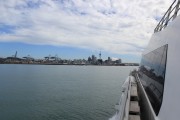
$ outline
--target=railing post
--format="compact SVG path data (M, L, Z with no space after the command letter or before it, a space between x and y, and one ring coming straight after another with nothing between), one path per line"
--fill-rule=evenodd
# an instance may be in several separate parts
M160 22L158 26L157 32L158 30L158 33L161 29L161 26L162 22Z
M172 6L171 6L168 11L168 14L166 18L165 23L163 27L165 28L168 24L170 15L171 14L171 10Z
M177 16L177 14L179 10L180 0L178 0L178 2L176 6L175 11L173 17L173 21Z
M154 30L154 33L158 32L157 31L157 26Z
M165 20L165 18L163 18L160 25L159 26L158 32L159 30L160 32L163 28L163 24Z

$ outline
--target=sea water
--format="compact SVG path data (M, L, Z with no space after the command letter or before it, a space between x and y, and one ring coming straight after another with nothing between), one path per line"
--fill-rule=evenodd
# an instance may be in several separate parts
M80 66L46 65L8 65L2 64L0 67L0 120L107 120L112 117L115 113L114 105L118 102L121 95L121 86L131 70L137 67L119 66Z

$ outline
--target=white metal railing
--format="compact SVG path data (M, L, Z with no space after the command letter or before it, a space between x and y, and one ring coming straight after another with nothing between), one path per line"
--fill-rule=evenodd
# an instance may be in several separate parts
M175 0L171 5L162 18L154 30L154 33L158 32L164 29L169 23L169 22L174 20L178 14L178 13L180 9L180 0Z
M130 95L129 90L131 86L130 83L131 85L130 81L130 77L128 77L125 81L122 87L123 89L122 94L120 99L119 104L117 108L118 112L117 111L116 115L117 113L116 120L127 120L128 119L127 112L128 111L130 111L126 109L128 108L129 110L129 104L130 98L129 93Z

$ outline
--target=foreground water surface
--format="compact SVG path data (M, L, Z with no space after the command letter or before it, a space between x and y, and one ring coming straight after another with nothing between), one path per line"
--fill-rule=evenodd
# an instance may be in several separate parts
M115 114L114 106L118 101L121 94L121 86L124 81L128 75L130 71L137 67L109 66L72 66L38 65L0 65L0 120L107 120Z

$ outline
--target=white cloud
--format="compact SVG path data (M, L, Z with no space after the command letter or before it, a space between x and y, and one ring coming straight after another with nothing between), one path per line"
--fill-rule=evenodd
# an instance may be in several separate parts
M158 0L154 1L144 0L0 0L0 26L6 25L10 26L5 29L11 29L13 32L1 33L0 31L0 41L15 41L33 44L44 44L64 46L70 46L91 49L95 49L104 51L108 51L112 53L123 54L131 54L140 55L143 49L147 44L154 29L158 21L155 20L156 16L158 18L163 15L170 5L173 0Z

